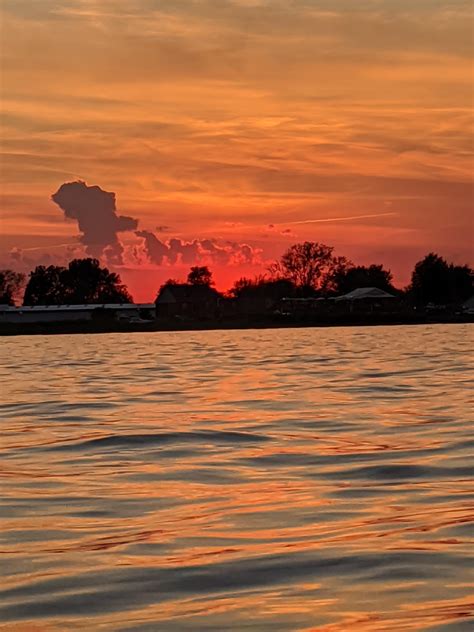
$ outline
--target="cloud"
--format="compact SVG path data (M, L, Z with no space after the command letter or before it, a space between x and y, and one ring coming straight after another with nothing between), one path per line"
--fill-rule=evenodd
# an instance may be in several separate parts
M15 247L9 252L9 255L13 261L17 262L21 262L23 253L21 248Z
M261 264L261 250L244 243L229 241L221 243L214 239L209 239L186 241L176 238L172 238L165 242L158 239L152 231L142 230L134 233L143 240L142 249L135 249L134 254L137 261L142 261L142 252L148 261L158 266L165 266L203 264L224 266L228 265L235 266L245 264Z
M47 245L35 247L28 247L24 248L15 246L9 250L5 262L0 262L0 268L2 265L9 266L14 265L15 269L22 272L28 272L40 265L50 265L65 266L71 260L75 258L80 258L85 256L84 248L81 244L77 243L67 243Z
M143 244L145 253L150 261L158 265L163 265L163 263L168 254L168 248L166 244L161 241L150 231L143 230L141 231L136 231L136 235L144 240ZM134 250L137 254L138 249Z
M82 234L79 240L84 244L87 254L97 257L104 256L109 263L122 264L123 247L118 238L118 232L134 231L138 225L138 220L128 216L117 215L115 193L105 191L98 186L88 186L85 182L77 181L62 184L56 193L52 195L52 199L64 212L66 218L77 220L78 227Z

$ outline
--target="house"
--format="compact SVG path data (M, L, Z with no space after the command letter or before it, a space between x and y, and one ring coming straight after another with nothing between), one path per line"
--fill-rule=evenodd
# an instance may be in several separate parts
M365 313L393 311L399 308L399 301L397 297L385 291L375 287L358 288L344 295L336 297L332 299L339 308L353 312L361 312Z
M92 304L70 305L45 305L14 307L6 305L0 305L0 323L20 324L54 323L79 322L85 322L103 318L132 322L141 322L155 319L155 304L132 304L124 303L122 304Z
M323 298L317 298L311 297L301 298L285 297L279 302L278 312L282 315L301 317L309 317L326 312L327 300Z
M271 314L274 310L276 302L273 297L255 293L248 295L244 294L235 299L236 308L236 312L239 316L252 317L261 316Z
M184 284L168 284L162 287L156 300L156 312L158 318L170 318L193 319L204 320L217 318L220 314L220 307L221 295L213 288L207 285L195 285L182 283Z
M294 293L295 288L292 282L285 279L269 280L262 279L243 285L239 290L235 299L235 311L238 316L254 318L255 317L267 317L273 314L278 307L282 299L286 296L290 296Z

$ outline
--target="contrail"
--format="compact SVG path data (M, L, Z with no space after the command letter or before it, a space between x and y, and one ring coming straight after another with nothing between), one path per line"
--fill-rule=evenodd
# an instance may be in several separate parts
M337 217L331 218L311 219L278 223L275 225L295 225L306 224L319 223L338 222L342 221L360 219L373 218L393 216L398 216L400 213L392 212L386 212L388 213L370 214L351 216Z
M79 242L72 242L68 243L62 244L49 245L34 247L23 248L19 248L22 252L41 251L48 250L56 248L61 248L74 245L81 245L77 243Z

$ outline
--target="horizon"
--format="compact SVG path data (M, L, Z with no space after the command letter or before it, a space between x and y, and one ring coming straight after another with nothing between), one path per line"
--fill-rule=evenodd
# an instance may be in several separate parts
M201 3L141 0L131 5L121 0L98 3L87 0L44 0L40 5L18 0L5 0L1 8L4 129L1 250L0 267L27 271L40 264L62 264L74 257L99 256L102 264L119 273L136 300L145 300L169 277L183 277L190 265L210 265L219 289L226 290L237 277L259 275L292 244L306 240L327 243L358 265L381 263L392 271L396 287L405 287L415 263L432 250L456 264L472 264L472 145L468 132L472 116L470 3L458 0L447 6L434 0L415 6L389 0L355 6L345 0L297 0L291 3L261 0L205 0ZM80 181L114 195L106 210L89 198L96 217L85 223L67 207L50 199L65 184Z
M242 276L234 278L231 284L225 287L219 286L215 279L214 270L204 266L210 273L211 279L210 283L203 283L203 285L208 285L216 290L223 296L230 295L231 291L235 286L238 281L245 279L258 284L263 281L268 282L283 280L289 280L284 276L273 275L268 269L262 274L251 277L246 277ZM162 288L171 280L171 285L192 285L189 280L188 274L192 270L193 266L187 268L181 267L185 275L181 278L167 278L156 287L153 296L149 296L143 297L142 294L138 300L131 290L132 303L149 303L156 302ZM21 305L16 306L22 306L23 302L23 295L29 280L29 274L35 271L31 270L25 273L25 281L20 293L16 297L18 302L21 295ZM409 291L409 284L401 287L392 279L390 284L394 291L403 293ZM125 283L118 270L119 280L130 292L130 287ZM348 270L359 265L354 262L348 262ZM426 253L425 259L429 254L434 254L440 256L448 264L454 264L445 259L438 253ZM376 265L381 265L383 269L390 273L385 267L382 262L372 262ZM323 295L329 294L330 295L334 294L334 290L323 291ZM64 262L63 268L67 268L69 262ZM45 267L55 264L48 263ZM114 271L112 266L109 271ZM413 273L415 265L413 266L412 271ZM298 285L294 285L296 290ZM38 264L39 267L44 264ZM136 269L140 271L141 267ZM336 291L336 294L341 293Z

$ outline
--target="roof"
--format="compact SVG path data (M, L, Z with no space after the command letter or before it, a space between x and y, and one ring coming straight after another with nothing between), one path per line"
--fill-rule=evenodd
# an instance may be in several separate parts
M153 303L140 304L128 303L122 303L118 304L85 304L69 305L65 304L59 305L47 305L25 306L19 306L17 307L0 305L0 311L17 312L53 312L76 311L91 311L95 309L131 310L142 309L155 309L155 304Z
M342 301L346 300L349 301L365 299L379 299L396 298L395 296L378 288L374 287L365 287L363 288L358 288L344 295L336 297L334 300L338 301Z

